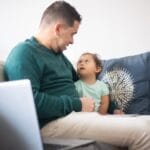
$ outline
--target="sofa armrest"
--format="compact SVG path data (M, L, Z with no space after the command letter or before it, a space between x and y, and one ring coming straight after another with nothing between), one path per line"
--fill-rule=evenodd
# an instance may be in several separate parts
M4 72L4 68L3 70L4 64L4 62L2 61L0 61L0 81L5 81Z

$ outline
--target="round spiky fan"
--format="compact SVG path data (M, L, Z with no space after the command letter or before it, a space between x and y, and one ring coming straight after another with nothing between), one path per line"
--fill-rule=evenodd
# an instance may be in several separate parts
M113 69L109 71L107 71L104 75L102 79L108 86L110 90L110 96L111 100L115 101L118 105L119 108L123 110L125 110L127 107L129 103L133 97L134 89L133 80L130 74L126 69L120 68L116 68L114 69Z

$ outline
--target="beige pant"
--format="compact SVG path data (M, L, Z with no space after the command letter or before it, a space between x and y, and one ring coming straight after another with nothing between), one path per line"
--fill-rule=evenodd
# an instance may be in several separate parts
M56 120L51 122L42 128L41 132L43 137L75 138L93 139L97 141L99 141L117 146L123 147L126 146L130 149L128 150L150 150L150 119L146 119L138 117L125 116L113 115L107 115L103 116L95 112L89 112L91 113L83 112L72 112L72 113L65 117Z

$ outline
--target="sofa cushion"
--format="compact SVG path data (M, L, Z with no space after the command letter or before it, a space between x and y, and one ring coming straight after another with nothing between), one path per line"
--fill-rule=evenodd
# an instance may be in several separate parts
M116 103L117 103L119 107L125 111L126 113L149 114L150 114L150 52L145 52L147 53L137 54L139 55L130 56L114 59L104 60L103 63L103 70L99 76L98 79L103 80L108 86L110 90L110 99Z
M0 81L4 81L5 80L4 75L4 69L3 71L4 62L0 61Z

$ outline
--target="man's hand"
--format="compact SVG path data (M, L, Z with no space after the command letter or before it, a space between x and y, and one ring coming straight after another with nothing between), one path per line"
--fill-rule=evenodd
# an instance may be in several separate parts
M82 111L85 112L90 112L94 111L94 109L95 103L93 99L85 97L81 97L83 98L80 98L82 105Z

